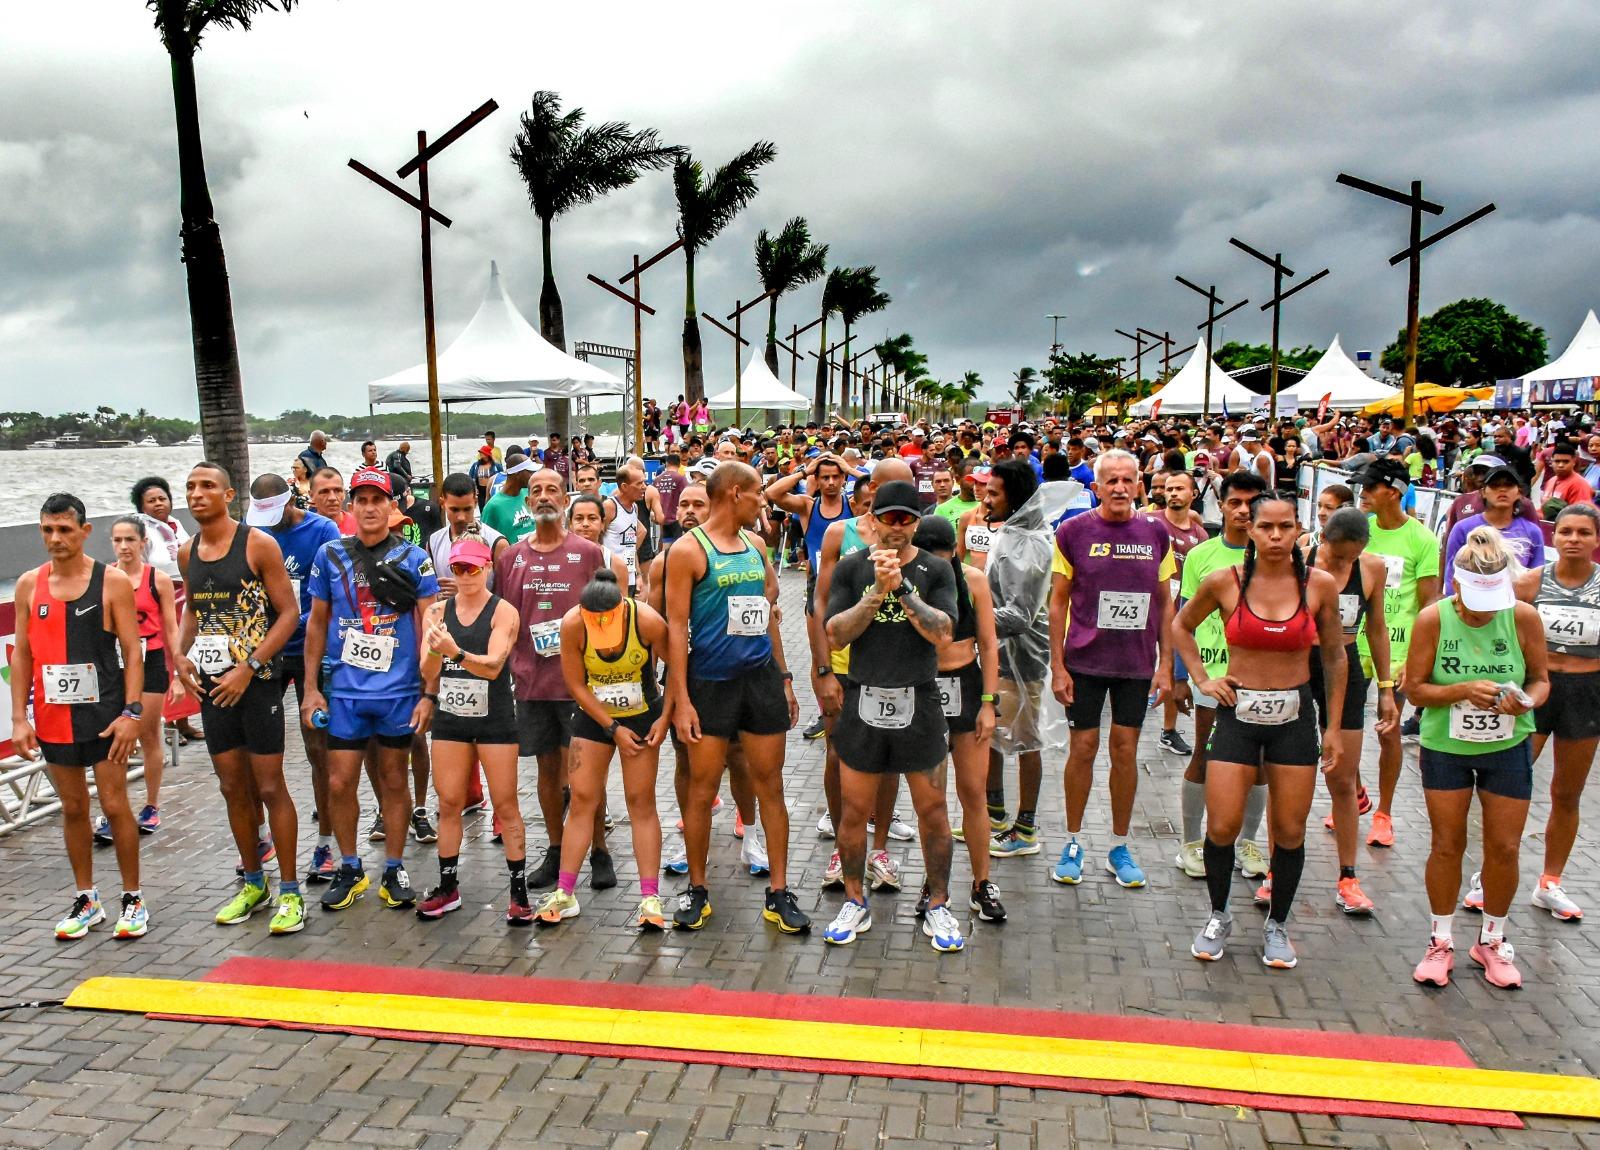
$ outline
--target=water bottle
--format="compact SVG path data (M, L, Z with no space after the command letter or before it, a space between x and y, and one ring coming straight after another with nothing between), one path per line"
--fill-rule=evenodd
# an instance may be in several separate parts
M330 716L326 709L318 708L313 711L310 717L310 722L312 727L318 729L327 729L330 723Z

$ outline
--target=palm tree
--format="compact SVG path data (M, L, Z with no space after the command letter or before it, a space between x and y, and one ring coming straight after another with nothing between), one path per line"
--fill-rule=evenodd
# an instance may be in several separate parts
M625 122L613 121L584 127L585 111L579 107L563 113L558 93L541 89L533 94L530 110L520 117L521 127L510 150L510 159L525 184L530 206L540 221L543 276L539 305L540 331L545 339L566 352L563 305L553 276L551 232L553 219L606 193L632 185L643 171L660 169L670 164L682 149L661 144L655 129L633 130ZM569 433L570 401L562 398L545 400L546 436L555 431L565 438Z
M830 372L827 352L828 346L828 317L840 310L841 302L848 286L851 269L835 266L828 272L821 295L818 358L815 379L812 419L820 424L827 418L827 405L831 399Z
M969 414L971 401L976 398L979 390L984 384L979 373L970 369L964 373L961 382L955 385L959 393L958 403L962 406L963 418Z
M205 455L225 467L235 479L240 501L249 483L248 438L239 355L224 251L206 176L200 130L194 58L207 28L248 28L262 9L288 12L296 0L145 0L154 15L156 29L169 53L178 145L180 204L180 248L186 274L199 411Z
M1032 398L1034 386L1039 377L1037 371L1031 367L1024 367L1013 373L1013 389L1012 398L1015 407L1026 409Z
M717 236L758 193L755 172L776 157L776 146L769 141L759 141L721 167L707 180L703 166L685 151L674 158L673 183L679 212L678 235L683 243L686 279L685 316L683 332L684 388L686 401L693 403L704 397L703 357L695 295L695 254Z
M848 270L846 285L838 309L845 328L845 338L841 353L841 400L846 403L850 394L850 357L851 328L862 316L884 310L891 301L891 297L880 290L875 266L869 265ZM864 412L869 398L863 394L861 398Z
M827 245L811 243L807 220L798 216L789 220L776 237L770 237L766 229L761 230L755 242L755 260L760 282L768 294L769 314L764 356L769 369L777 375L777 310L780 297L792 289L822 278L826 270Z

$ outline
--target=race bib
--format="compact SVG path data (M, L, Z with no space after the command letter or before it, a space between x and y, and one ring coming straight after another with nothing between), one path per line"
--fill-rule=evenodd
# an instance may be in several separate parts
M1300 692L1296 690L1260 690L1236 689L1235 718L1256 725L1274 726L1287 724L1296 720L1300 713Z
M1150 594L1146 592L1125 592L1103 591L1099 595L1097 625L1101 630L1145 630L1149 614Z
M1543 603L1535 605L1544 624L1549 644L1565 646L1593 646L1600 642L1600 609L1570 604Z
M214 678L224 673L236 663L230 651L227 637L223 635L200 635L196 639L188 655L200 674Z
M637 583L638 560L636 551L631 547L623 552L622 556L630 587Z
M1181 580L1175 577L1169 580L1169 595L1173 603L1176 604L1180 597Z
M302 579L292 577L290 580L292 592L297 603L302 602L301 595Z
M598 701L612 714L640 711L644 707L643 686L641 679L614 683L595 683L591 681L589 686Z
M1356 626L1360 615L1362 598L1359 594L1351 593L1340 593L1339 598L1339 608L1341 624L1344 629L1351 629Z
M736 636L757 636L766 634L768 630L770 605L764 595L734 595L728 597L728 634Z
M931 478L924 478L919 480L917 488L920 494L932 494L934 489Z
M529 633L536 656L547 657L559 654L560 648L560 618L529 625Z
M340 660L348 665L379 673L385 673L390 669L398 639L393 635L368 634L361 631L346 631Z
M1403 582L1406 560L1404 556L1379 555L1386 570L1385 587L1389 589L1399 588Z
M1449 735L1453 739L1465 742L1489 742L1502 741L1513 737L1515 716L1498 711L1481 710L1462 700L1450 707Z
M46 703L65 705L98 703L99 696L97 667L93 663L77 664L43 665L44 699Z
M870 727L885 730L901 730L910 726L914 713L914 691L912 687L890 688L863 686L860 692L858 711L859 718Z
M991 548L993 534L992 529L985 525L970 523L967 528L965 539L967 550L977 553L987 554Z
M947 718L959 716L962 712L963 705L961 680L959 676L940 676L935 680L943 713Z
M441 682L438 699L440 709L453 716L464 718L485 718L488 714L488 696L489 680L474 678L452 678Z

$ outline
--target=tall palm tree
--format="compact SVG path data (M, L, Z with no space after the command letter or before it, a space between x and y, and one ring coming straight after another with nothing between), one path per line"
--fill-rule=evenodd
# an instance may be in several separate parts
M540 331L545 339L566 352L563 305L553 276L551 237L553 219L575 207L589 203L605 193L632 185L643 171L667 167L682 150L661 144L655 129L633 130L624 122L612 121L584 127L585 111L579 107L563 113L558 93L542 89L533 94L530 110L520 116L520 129L510 150L510 159L525 184L530 205L540 222L543 275L539 305ZM570 400L549 398L545 402L546 435L558 431L564 438L569 434Z
M1013 373L1013 387L1012 398L1014 406L1025 409L1031 401L1035 385L1038 379L1037 370L1031 367L1024 367Z
M880 290L875 265L849 269L844 292L838 310L845 327L845 338L841 353L841 401L847 401L850 394L850 345L853 325L865 315L881 311L892 302L890 296ZM863 411L867 405L867 396L861 396Z
M797 216L788 221L776 237L771 237L765 229L760 230L755 243L755 261L760 282L768 294L769 312L764 357L770 370L777 375L777 310L780 297L795 288L822 278L826 270L827 245L811 243L807 220Z
M145 0L170 59L178 148L180 204L180 250L186 273L199 412L205 455L229 470L242 502L250 478L248 436L236 334L224 250L206 175L200 130L194 58L204 33L211 27L249 29L254 18L265 9L288 12L297 0Z
M964 373L961 381L956 385L960 394L959 403L962 408L963 417L969 414L970 404L976 397L983 384L980 374L974 370L969 370Z
M754 173L776 157L776 145L767 141L759 141L716 170L708 180L702 165L685 151L674 158L673 183L679 212L678 235L683 242L686 280L685 315L683 332L684 388L686 401L693 403L704 397L703 358L696 303L694 262L696 253L724 229L759 192Z
M828 318L840 310L841 303L848 286L851 269L836 266L829 271L821 293L818 360L815 377L812 419L820 424L827 418L827 407L830 400L830 371L828 359Z

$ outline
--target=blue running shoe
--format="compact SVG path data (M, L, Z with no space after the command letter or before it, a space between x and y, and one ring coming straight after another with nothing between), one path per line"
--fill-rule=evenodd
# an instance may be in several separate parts
M1106 865L1106 870L1113 875L1118 885L1125 888L1143 888L1146 881L1145 874L1135 862L1128 847L1124 845L1119 845L1110 851Z
M1050 875L1056 882L1068 885L1076 885L1081 882L1083 869L1083 851L1074 837L1063 849L1058 862Z

